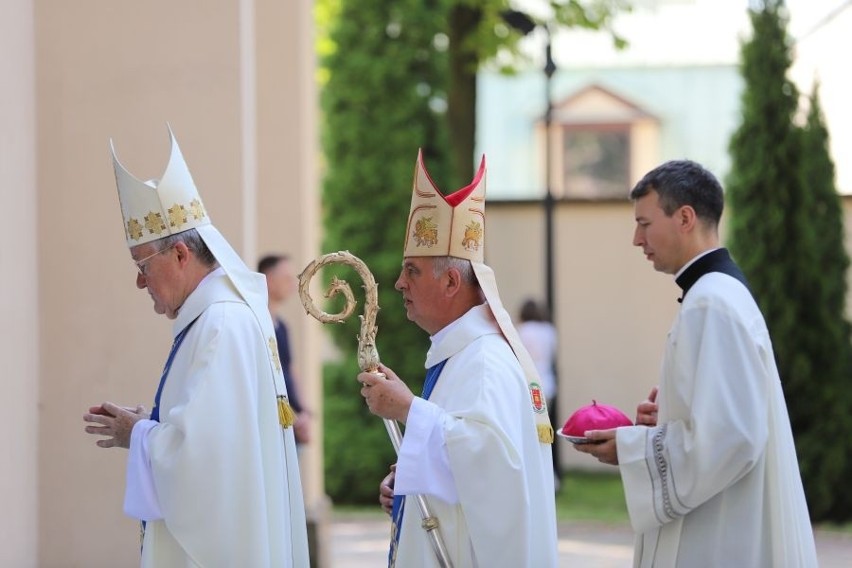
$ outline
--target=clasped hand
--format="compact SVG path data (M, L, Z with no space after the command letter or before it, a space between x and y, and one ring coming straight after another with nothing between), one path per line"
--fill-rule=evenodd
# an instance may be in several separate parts
M99 426L91 425L85 427L85 432L90 434L109 437L95 442L99 447L106 448L118 447L129 448L130 438L134 425L140 420L149 418L149 414L143 406L139 405L135 408L122 407L110 402L105 402L99 406L90 407L88 412L83 418L85 422L99 424Z
M390 369L380 364L377 372L363 372L357 375L357 379L362 385L361 392L371 412L383 418L406 422L414 396L405 383Z
M392 464L388 475L381 481L379 489L379 501L382 508L388 515L392 514L394 495L394 488L396 464Z

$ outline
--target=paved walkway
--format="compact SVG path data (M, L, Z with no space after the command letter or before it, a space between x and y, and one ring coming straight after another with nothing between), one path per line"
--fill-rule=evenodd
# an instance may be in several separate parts
M559 523L559 544L560 566L591 568L629 568L632 564L632 533L629 526L573 523ZM331 568L379 568L386 566L389 529L389 521L382 517L345 515L334 517L331 529L332 552L331 557ZM852 568L852 534L816 531L816 538L820 568Z

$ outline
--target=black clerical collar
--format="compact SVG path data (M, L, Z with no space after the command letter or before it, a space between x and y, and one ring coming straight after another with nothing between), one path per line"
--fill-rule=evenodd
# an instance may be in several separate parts
M748 289L748 283L743 273L731 258L727 249L723 248L719 248L702 256L696 260L690 265L676 278L676 282L683 291L682 296L677 300L681 303L691 287L703 276L712 272L720 272L728 275L738 280Z

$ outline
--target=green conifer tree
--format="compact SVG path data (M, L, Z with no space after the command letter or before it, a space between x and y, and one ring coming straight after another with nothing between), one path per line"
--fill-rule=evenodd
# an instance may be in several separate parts
M440 103L445 96L446 55L436 38L443 13L436 8L437 0L341 0L328 35L334 49L323 63L328 79L322 90L322 138L326 167L322 197L324 232L322 252L348 250L368 264L379 286L378 347L380 358L418 393L424 374L423 364L429 336L406 318L400 295L393 287L400 270L417 150L422 147L428 168L437 181L444 178L446 142ZM376 503L378 483L396 458L381 419L368 412L356 380L358 365L355 357L359 321L353 316L345 325L329 326L343 359L324 368L325 431L324 442L326 490L335 502ZM363 309L362 283L354 272L326 269L325 280L332 272L347 280L358 297L360 314ZM338 303L321 307L328 313L339 312Z
M846 277L850 263L844 240L843 213L835 182L835 168L829 152L829 137L819 101L819 89L817 84L810 97L807 121L802 134L802 186L811 196L811 209L805 213L814 228L816 255L815 273L818 280L809 301L803 310L802 332L815 372L811 386L812 394L823 408L813 419L806 437L801 437L803 469L807 468L806 484L811 502L812 515L816 520L827 519L842 521L852 518L852 493L843 482L852 472L852 438L848 434L852 427L852 350L849 322L845 319L847 290Z
M839 399L830 394L838 380L834 361L826 360L826 349L837 351L836 325L843 312L830 312L822 262L827 260L829 246L824 239L826 227L814 221L816 216L825 219L832 216L827 198L816 196L827 189L816 170L825 166L804 152L813 137L794 123L798 105L798 91L786 75L791 63L791 43L786 31L787 18L783 0L761 0L749 10L754 35L741 47L741 71L746 84L742 96L742 122L730 141L732 169L727 180L729 248L746 275L768 324L796 441L799 462L812 519L825 518L831 508L831 492L835 490L843 470L843 452L825 440L836 440L838 424L845 422L833 413L840 408Z

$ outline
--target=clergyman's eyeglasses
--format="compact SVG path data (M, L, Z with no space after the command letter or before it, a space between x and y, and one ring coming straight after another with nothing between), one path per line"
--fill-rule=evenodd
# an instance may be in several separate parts
M177 243L176 243L168 247L157 251L151 254L140 260L134 262L140 275L144 277L147 276L147 264L155 257L160 254L168 251L175 247Z

